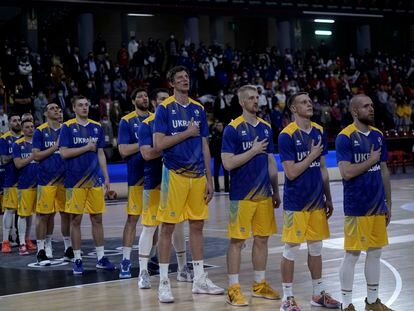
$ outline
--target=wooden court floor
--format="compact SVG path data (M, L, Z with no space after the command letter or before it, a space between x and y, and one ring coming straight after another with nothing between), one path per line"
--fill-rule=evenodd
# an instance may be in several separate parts
M119 280L95 284L81 285L49 290L30 292L0 297L0 310L158 310L205 310L213 311L238 309L225 304L225 296L191 295L191 283L177 283L172 275L172 289L176 300L175 304L160 304L157 299L158 276L152 277L153 288L149 290L138 290L137 279ZM392 177L393 217L389 229L390 245L383 250L381 273L380 298L395 310L414 310L414 173ZM343 254L342 245L342 223L343 219L342 206L342 184L338 182L331 182L335 211L330 221L331 239L324 242L323 257L323 272L326 288L333 296L340 298L340 289L338 272ZM319 311L324 309L310 307L309 302L312 288L310 276L306 264L307 251L304 245L300 255L296 261L294 287L294 292L303 311L311 310ZM226 232L228 195L215 195L210 206L210 217L205 226L205 236L225 238ZM282 248L280 233L270 238L267 279L274 288L281 290L280 263ZM121 237L125 219L123 202L109 206L104 218L105 237ZM243 251L240 278L242 287L248 298L253 275L251 264L251 241L248 241ZM363 302L366 292L363 270L364 255L361 256L356 268L354 287L354 302L358 311L364 310ZM205 262L216 267L208 270L209 276L214 282L223 287L227 286L225 255L209 259ZM249 306L243 310L278 310L281 302L251 298ZM83 238L90 238L90 222L86 216L83 222ZM59 219L55 219L55 239L60 240ZM276 213L279 233L282 226L281 208ZM132 255L137 262L137 250ZM2 279L0 283L7 282L12 280ZM140 225L136 232L142 231Z

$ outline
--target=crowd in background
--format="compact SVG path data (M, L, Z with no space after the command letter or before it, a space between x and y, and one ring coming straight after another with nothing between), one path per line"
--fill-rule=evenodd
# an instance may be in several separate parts
M123 43L116 55L109 55L104 38L99 34L86 58L80 57L79 48L68 38L58 48L52 48L45 38L41 40L38 51L34 52L25 42L3 42L0 54L0 132L8 130L6 110L20 113L31 112L34 116L36 126L44 122L43 109L48 101L53 100L62 107L66 119L73 117L70 101L72 96L82 94L90 100L90 118L103 123L109 151L115 145L120 118L133 109L129 96L132 90L138 86L147 88L149 93L156 88L168 87L165 77L166 70L176 65L186 66L190 72L192 97L197 99L205 105L211 125L212 140L220 139L222 127L242 112L235 92L241 85L252 84L257 86L259 95L260 116L271 124L276 136L289 121L285 106L287 98L298 91L307 91L314 102L314 121L324 126L333 137L352 120L348 108L352 94L365 93L373 99L376 112L376 126L384 130L392 129L408 133L413 123L414 99L414 54L389 55L381 52L369 53L362 55L335 55L323 40L317 48L310 47L303 51L279 51L275 46L260 50L255 47L239 50L228 45L222 46L215 43L211 45L179 42L172 33L165 42L151 38L145 41L132 37L128 43Z

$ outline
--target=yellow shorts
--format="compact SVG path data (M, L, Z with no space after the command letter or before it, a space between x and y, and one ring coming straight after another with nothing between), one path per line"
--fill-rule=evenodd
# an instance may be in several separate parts
M106 211L104 199L104 193L102 187L95 187L91 188L66 188L66 199L65 212L73 214L81 214L85 213L92 214L100 214Z
M2 205L3 210L8 209L16 209L17 211L18 205L18 194L17 187L10 187L8 188L4 188L4 191Z
M30 216L35 212L36 206L37 190L36 188L33 188L29 189L18 189L18 207L17 214L20 216Z
M156 226L160 224L160 223L157 219L157 214L159 206L160 200L160 190L158 189L152 189L150 190L144 190L143 193L143 200L142 217L141 221L142 225L149 226Z
M63 185L54 186L50 186L44 185L45 186L38 185L37 190L37 198L36 213L41 214L51 214L57 212L65 212L65 208L66 194Z
M230 201L229 221L228 228L228 234L230 238L242 239L246 239L250 237L252 232L254 236L270 236L277 231L273 206L271 198L259 201L244 200L236 201Z
M371 216L345 216L344 223L344 246L345 250L356 251L368 250L368 248L381 248L388 245L388 239L386 227L386 219L385 215L375 215Z
M205 176L193 178L183 176L163 167L163 171L161 187L160 204L157 216L157 221L168 223L178 223L187 220L204 220L208 218L208 206L204 199L205 190L207 181Z
M142 209L142 204L143 200L142 196L143 190L143 186L129 186L128 189L128 200L127 207L126 211L128 215L134 215L136 216L141 215Z
M325 209L316 209L318 210L306 211L291 211L283 210L284 224L282 236L282 241L286 243L302 243L306 241L318 241L328 239L330 235Z

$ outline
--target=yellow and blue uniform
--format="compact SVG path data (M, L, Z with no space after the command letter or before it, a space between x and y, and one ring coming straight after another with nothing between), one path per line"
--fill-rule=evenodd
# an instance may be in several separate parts
M320 165L321 157L319 157L299 176L293 180L289 180L285 175L283 202L283 206L284 226L282 236L282 241L288 243L301 243L305 241L317 241L329 238L329 229L326 216L325 207L325 198L324 187ZM321 126L312 121L310 131L305 131L299 128L296 122L292 122L281 131L278 140L279 151L281 161L291 161L298 163L304 160L311 150L312 140L314 145L321 141L323 148L321 156L325 156L328 152L326 134Z
M140 215L142 211L142 197L144 178L144 160L140 152L138 152L125 158L127 165L128 194L127 213L129 215ZM134 111L122 118L119 125L118 140L118 144L139 144L138 133L141 123L149 116L140 116Z
M241 166L230 171L231 182L230 183L230 206L228 232L231 238L245 239L249 237L253 231L253 235L264 236L269 236L276 232L276 225L272 201L272 191L268 167L268 155L273 156L274 148L272 138L273 136L270 124L259 118L256 126L250 125L242 115L229 124L224 130L222 148L222 153L230 153L236 155L242 154L251 149L256 136L259 141L266 139L268 142L266 153L258 154Z
M362 133L356 128L355 124L351 124L340 132L336 139L336 153L338 162L345 161L354 164L360 163L368 159L373 145L375 150L381 149L380 161L372 166L369 170L360 175L348 180L343 180L344 192L344 209L345 219L344 223L345 245L345 250L366 250L371 247L382 247L388 244L388 240L386 228L386 220L385 216L387 209L384 187L382 179L380 163L387 161L387 150L383 134L376 128L370 127L368 133Z
M160 222L156 220L160 199L160 190L162 171L162 158L158 157L149 161L145 161L144 172L144 180L143 203L142 217L141 224L148 226L156 226ZM153 146L153 141L154 123L155 115L152 115L144 120L139 129L139 140L140 146Z
M4 166L1 163L0 165L0 209L1 209L3 197L4 184L5 172Z
M13 161L13 159L7 163L3 165L4 171L3 196L2 207L4 211L5 208L12 209L17 209L18 205L18 198L17 189L18 173ZM0 155L5 156L12 156L13 150L13 143L21 136L13 136L11 132L9 131L0 137Z
M63 185L65 170L64 162L58 150L52 154L39 162L38 178L37 199L36 212L40 214L50 214L56 212L65 212L65 190ZM48 123L44 123L35 130L33 138L33 148L43 151L53 147L57 142L60 132L60 128L56 129L51 128Z
M196 137L191 137L163 151L163 167L161 189L160 207L157 216L158 221L171 223L177 223L187 219L196 220L208 219L208 208L204 198L206 183L204 158L202 149L203 143L203 138L207 138L209 134L206 115L204 108L201 104L191 99L187 105L182 105L172 96L165 100L158 106L155 117L154 133L161 133L167 136L172 136L184 131L188 128L192 119L200 130L200 135Z
M31 216L35 212L37 191L36 189L37 185L38 163L33 160L25 166L18 170L18 210L17 212L19 216ZM26 141L24 136L16 141L13 145L13 158L18 158L25 159L29 158L32 154L32 142Z
M70 158L64 160L65 166L65 173L64 184L66 191L66 196L65 213L82 214L85 212L91 214L99 214L105 212L105 206L103 188L103 176L99 164L97 152L88 151L78 156ZM96 143L97 148L104 148L105 144L103 129L99 123L89 119L87 125L82 125L77 123L76 119L72 119L62 124L59 140L59 147L75 148L79 148L87 145L90 140Z

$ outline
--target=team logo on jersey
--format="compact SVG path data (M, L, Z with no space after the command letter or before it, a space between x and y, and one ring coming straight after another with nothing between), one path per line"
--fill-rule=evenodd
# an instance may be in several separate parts
M23 144L22 146L21 144L21 150L25 149L24 148Z
M360 146L359 142L356 140L354 140L354 146Z
M98 132L98 128L94 128L93 130L96 135Z
M322 138L321 135L318 135L318 141L321 141Z
M199 116L199 111L196 109L194 112L196 116Z
M138 126L138 124L136 123L134 123L134 128L137 128Z
M296 140L296 145L298 146L302 145L300 140Z
M242 130L241 134L242 136L246 136L247 134L248 133L244 130Z
M378 141L380 146L382 146L382 140L379 136L378 138Z
M268 137L269 136L269 132L266 128L264 131L265 136Z
M49 137L49 134L47 133L45 133L45 137Z
M77 133L79 131L75 128L73 128L73 133Z
M174 109L172 109L171 114L175 115L176 114L176 110Z

